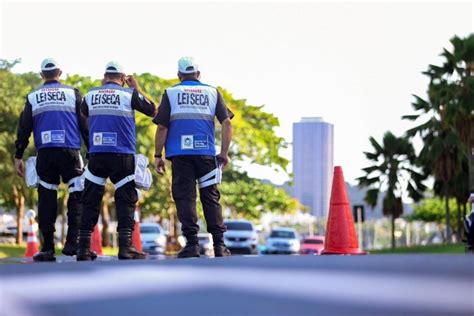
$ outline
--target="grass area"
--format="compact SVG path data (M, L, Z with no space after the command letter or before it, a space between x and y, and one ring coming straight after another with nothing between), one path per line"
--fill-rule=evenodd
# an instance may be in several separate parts
M420 246L404 247L400 247L393 249L370 250L370 254L394 254L425 253L448 254L457 254L465 252L464 244L453 244L449 245L445 244L439 244L435 245Z
M25 253L26 248L26 244L21 245L9 244L0 244L0 259L14 257L23 257ZM108 247L104 247L103 250L103 254L105 255L112 256L116 256L118 252L117 248ZM56 248L56 255L61 255L61 252L62 248Z
M0 244L0 259L12 257L23 257L25 253L25 251L26 245L3 244Z

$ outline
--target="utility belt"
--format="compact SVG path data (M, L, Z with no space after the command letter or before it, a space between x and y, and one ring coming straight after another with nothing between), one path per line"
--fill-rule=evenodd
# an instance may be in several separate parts
M129 175L114 184L115 189L117 189L129 182L135 180L136 188L147 191L151 188L152 182L152 175L148 167L149 159L141 154L135 154L135 172L133 175ZM27 186L31 188L36 188L40 185L47 189L54 190L58 190L58 185L48 183L40 179L36 170L36 157L29 157L26 162L26 167L25 178ZM106 178L102 178L94 175L90 172L86 166L85 171L82 175L74 178L68 182L69 188L69 192L83 191L85 179L86 179L98 185L104 186L106 183Z
M135 154L135 170L134 174L125 177L114 184L115 189L118 189L129 182L135 181L135 185L137 189L141 189L147 191L151 188L152 182L152 176L151 172L148 168L149 161L147 157L141 154ZM84 174L84 178L96 184L101 186L105 186L106 182L106 178L99 177L93 174L86 166Z
M48 183L39 178L37 173L36 168L37 157L34 156L27 159L26 163L25 172L25 180L28 187L32 188L36 188L40 185L45 188L51 190L58 190L59 185L55 184ZM73 178L68 181L68 190L70 193L83 191L84 187L84 176L82 175Z

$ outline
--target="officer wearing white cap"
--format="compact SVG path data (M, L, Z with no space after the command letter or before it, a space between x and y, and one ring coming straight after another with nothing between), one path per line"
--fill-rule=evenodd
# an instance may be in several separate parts
M134 213L135 205L138 199L134 181L136 142L135 119L135 110L151 117L155 116L156 108L154 103L143 96L136 80L131 76L126 76L120 64L116 62L109 62L106 67L102 86L90 90L84 98L81 110L85 116L89 118L89 135L90 143L88 155L88 163L85 173L85 187L83 195L83 204L84 208L79 235L79 245L77 260L93 260L90 249L91 234L98 220L101 202L103 197L106 178L110 178L115 187L115 201L118 223L119 251L118 255L119 259L143 259L145 255L137 251L132 245L132 235L134 228ZM126 83L130 88L123 87Z
M164 94L156 116L153 121L158 125L156 136L155 167L157 172L161 174L165 171L165 165L162 156L163 147L165 147L166 158L172 162L172 194L176 204L178 217L182 225L182 231L187 241L185 248L178 254L178 258L199 257L199 250L198 237L199 227L197 223L196 202L196 186L198 184L208 232L212 234L214 245L214 252L217 257L230 255L230 251L225 247L223 236L225 229L222 214L222 209L219 203L220 194L216 186L220 181L222 167L228 164L229 159L228 152L231 140L232 129L230 119L234 116L226 106L220 92L215 88L200 82L200 72L197 64L192 57L182 57L178 63L178 76L180 80L179 84L167 89ZM220 154L216 156L215 141L215 129L214 122L215 116L222 126L222 141Z
M80 199L83 188L81 178L83 171L83 163L79 152L81 145L80 134L88 144L88 134L86 120L81 114L80 109L82 97L77 89L62 84L58 81L62 73L58 64L54 59L48 58L41 63L41 76L45 83L27 95L25 106L19 121L17 133L15 161L15 167L18 175L24 176L24 166L22 158L29 141L30 135L33 131L35 144L37 151L36 171L39 177L38 194L38 212L39 228L43 237L42 250L32 258L36 261L55 261L54 248L54 236L57 213L57 190L60 183L60 178L69 185L69 196L67 204L68 228L65 246L62 253L72 256L76 254L79 224L81 213L81 206Z

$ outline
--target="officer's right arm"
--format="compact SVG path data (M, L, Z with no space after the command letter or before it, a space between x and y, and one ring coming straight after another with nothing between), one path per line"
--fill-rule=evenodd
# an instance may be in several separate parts
M216 106L216 116L220 123L222 127L221 132L221 137L222 141L221 146L221 151L219 155L218 154L218 159L224 167L228 164L230 159L228 153L231 142L232 136L232 129L231 120L234 115L227 107L221 93L217 89L218 100Z
M15 156L15 168L18 175L23 176L24 172L24 168L22 159L24 152L27 147L29 142L29 138L33 130L32 107L27 98L24 109L21 114L20 117L17 130L17 139L15 142L16 151Z
M131 102L134 109L150 117L154 117L156 113L156 109L155 104L151 100L146 97L137 89L136 88L133 92Z
M171 108L170 107L169 99L165 91L158 109L158 113L153 120L154 123L158 125L155 136L155 169L159 174L163 174L165 171L165 166L164 161L162 155L164 145L166 141L170 119Z

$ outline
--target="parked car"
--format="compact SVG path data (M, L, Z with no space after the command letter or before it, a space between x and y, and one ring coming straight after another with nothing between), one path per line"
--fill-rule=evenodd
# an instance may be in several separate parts
M316 255L320 254L324 247L324 243L325 237L323 236L308 236L303 239L301 246L300 253L306 255Z
M290 228L283 228L276 228L272 230L266 242L266 248L265 253L270 254L298 254L300 250L300 243L299 238L297 233L294 229Z
M167 238L161 226L157 223L141 223L140 226L141 241L142 243L143 251L154 254L164 254L166 247Z
M198 234L198 238L200 249L200 253L201 255L205 255L210 257L214 256L213 242L212 235L209 233L200 233Z
M258 244L258 235L256 230L251 222L247 220L226 220L225 223L227 230L224 234L225 243L227 247L231 252L235 254L239 253L248 254L257 254L258 252L257 248Z

